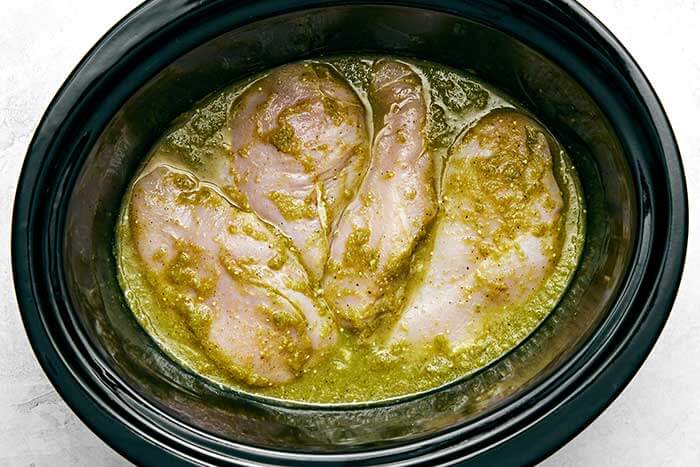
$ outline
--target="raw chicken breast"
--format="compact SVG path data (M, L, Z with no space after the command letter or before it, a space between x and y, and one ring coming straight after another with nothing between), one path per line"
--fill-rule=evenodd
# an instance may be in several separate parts
M334 342L335 332L326 309L313 293L308 276L287 239L253 214L234 207L213 189L199 183L189 175L161 165L137 181L132 192L130 219L133 237L149 279L165 305L183 317L209 357L244 382L253 385L270 385L287 381L299 374L317 352Z
M420 77L408 65L392 60L381 60L374 64L368 93L374 112L375 135L368 172L357 193L343 214L332 239L330 258L323 282L325 294L343 325L355 330L371 329L377 318L387 312L395 311L401 302L404 280L412 252L433 219L437 209L431 155L427 150L424 134L426 119L426 101Z
M214 174L213 180L235 201L276 226L289 237L301 253L303 262L314 282L320 280L328 255L328 237L334 221L347 204L365 170L369 143L365 109L353 89L327 65L312 63L284 65L250 85L234 104L230 113L228 126L232 155Z
M430 236L426 240L425 251L417 255L413 267L415 274L402 316L390 337L390 342L405 341L412 345L429 343L439 336L445 337L453 349L472 344L485 322L504 308L520 305L541 287L553 269L561 249L561 231L560 220L563 204L561 193L554 177L549 141L541 127L527 116L512 110L496 110L484 117L451 149L443 180L441 208Z

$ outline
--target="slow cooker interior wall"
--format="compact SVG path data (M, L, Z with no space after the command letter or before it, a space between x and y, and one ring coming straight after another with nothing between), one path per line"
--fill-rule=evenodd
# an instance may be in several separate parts
M634 189L623 152L603 113L582 87L551 61L502 33L470 21L444 14L403 7L347 6L295 13L260 21L216 37L177 60L144 85L115 116L86 161L72 194L65 231L66 271L74 308L94 347L128 385L165 412L216 436L254 445L325 452L339 445L354 449L414 439L472 419L528 389L568 357L603 317L626 270L637 220ZM504 90L539 117L567 147L581 175L588 208L588 237L583 263L561 306L528 342L492 368L464 382L414 400L372 409L311 411L306 409L280 408L216 389L187 373L162 355L132 317L116 281L113 249L114 225L125 187L154 142L173 119L211 91L251 73L305 57L363 51L419 57L466 69Z

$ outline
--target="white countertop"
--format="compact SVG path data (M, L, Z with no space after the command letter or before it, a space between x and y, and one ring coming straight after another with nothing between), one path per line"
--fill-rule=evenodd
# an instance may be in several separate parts
M581 434L542 464L548 466L681 466L700 465L700 306L700 288L695 282L700 272L700 222L693 209L700 206L700 0L583 0L583 4L596 14L619 38L641 65L665 105L682 151L691 201L690 240L684 277L671 318L648 360L619 398ZM0 448L0 466L94 466L128 465L123 459L87 429L58 396L36 362L23 329L13 289L10 262L10 218L16 182L30 137L52 96L82 56L107 29L138 4L138 0L95 1L91 0L25 0L3 3L0 16Z

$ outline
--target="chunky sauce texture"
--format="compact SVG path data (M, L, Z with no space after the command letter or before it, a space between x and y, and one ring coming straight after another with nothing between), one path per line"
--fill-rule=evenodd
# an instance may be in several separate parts
M310 403L353 403L390 399L429 390L478 371L509 352L535 330L559 302L576 270L584 242L585 211L576 172L565 152L545 129L504 95L464 73L424 61L367 56L345 56L305 62L311 81L327 87L336 79L349 83L357 98L335 91L333 100L303 89L306 104L280 112L273 130L260 131L245 145L234 142L249 129L231 119L275 102L256 102L255 86L263 90L265 73L211 95L179 118L154 147L125 196L117 227L115 251L120 283L135 318L163 351L189 370L222 387L273 398ZM255 313L262 320L245 363L231 360L215 327L225 325L211 315L227 286L239 295L223 298L242 308L259 289ZM383 142L382 126L414 104L416 117L403 124L392 142L402 152L411 131L419 135L419 148L397 155L409 161L377 171L377 152L398 150ZM398 241L391 248L373 232L373 217L382 216L381 202L400 199L402 212L419 213L421 219L392 234ZM303 150L290 123L324 116L339 133L314 135L319 155L329 153L323 138L343 138L328 159ZM279 179L273 168L248 165L260 148L272 148L291 159L282 169L301 171ZM394 60L395 69L385 69L387 86L405 86L396 92L404 101L385 101L372 74L382 60ZM144 248L158 223L170 223L180 236L165 248ZM188 226L214 222L222 231L211 233L217 247L187 240ZM283 180L300 179L313 172L315 181L291 192L276 188ZM252 251L266 250L265 256L253 257L238 248L236 242L248 242ZM416 171L400 185L391 185L409 168ZM156 185L166 191L155 197L147 193ZM370 295L358 297L354 285L356 276L358 288ZM358 142L360 134L369 134L368 144ZM162 201L164 220L160 221L158 203ZM226 322L240 318L234 309ZM265 360L266 351L281 363ZM270 370L266 378L257 369Z

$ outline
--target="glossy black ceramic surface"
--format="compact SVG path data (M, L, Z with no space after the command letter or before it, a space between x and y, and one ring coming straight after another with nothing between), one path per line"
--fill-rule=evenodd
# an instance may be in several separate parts
M353 2L349 1L272 1L248 2L157 0L145 3L118 24L90 52L66 81L44 116L29 148L18 187L13 220L12 252L16 289L25 326L40 363L69 406L104 440L136 463L244 463L323 464L340 462L434 464L462 461L477 465L527 464L543 458L580 431L624 388L649 352L669 313L680 279L687 240L687 202L680 156L664 111L638 67L610 33L575 2L510 0ZM582 264L562 303L526 343L481 373L426 394L391 403L330 407L272 403L214 388L167 359L134 321L116 281L113 251L114 225L124 190L148 150L173 119L206 94L254 72L299 59L346 52L370 52L422 58L464 69L504 90L540 118L566 146L577 167L586 193L588 234Z

